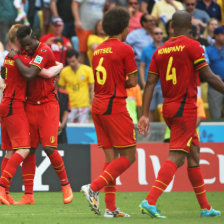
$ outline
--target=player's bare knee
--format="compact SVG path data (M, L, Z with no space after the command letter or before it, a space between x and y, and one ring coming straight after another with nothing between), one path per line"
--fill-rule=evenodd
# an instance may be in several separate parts
M55 148L49 147L44 147L44 150L47 155L48 156L52 154L53 152L54 154Z
M177 162L176 164L178 168L184 165L185 160L185 156L184 158L180 158Z
M177 166L178 168L182 166L183 165L185 161L186 153L181 151L170 151L168 156L168 160L174 162Z

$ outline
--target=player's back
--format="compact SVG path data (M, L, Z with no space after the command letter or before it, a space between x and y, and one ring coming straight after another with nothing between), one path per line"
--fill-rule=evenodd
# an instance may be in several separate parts
M125 100L126 96L127 98L125 85L126 83L126 75L127 75L136 71L136 66L134 61L134 55L133 51L130 46L114 38L112 38L105 41L97 47L93 54L92 63L93 70L94 74L95 83L94 89L95 93L93 102L92 111L94 113L112 113L121 112L126 110L126 105Z
M197 88L196 83L197 78L195 70L206 64L204 59L203 52L203 48L201 48L199 42L193 40L185 36L181 36L172 38L164 43L155 53L153 63L155 62L156 69L160 77L162 90L164 98L164 105L171 103L173 108L180 109L184 109L186 113L191 112L195 113L196 109ZM151 65L149 71L155 66ZM174 113L178 111L174 111Z
M26 92L27 82L25 78L19 73L18 69L14 60L6 56L5 60L4 61L4 65L6 68L5 87L3 93L3 98L2 102L9 102L14 103L11 101L20 101L25 102L26 96ZM31 60L30 58L23 55L19 55L19 57L26 66L28 66Z
M50 101L54 101L56 100L55 96L56 92L54 86L55 78L46 79L39 76L36 76L33 80L29 81L28 86L28 102L34 104L44 103ZM40 70L44 68L48 68L56 65L55 57L51 49L46 44L42 43L40 43L37 49L32 57L32 61L29 63L40 68Z

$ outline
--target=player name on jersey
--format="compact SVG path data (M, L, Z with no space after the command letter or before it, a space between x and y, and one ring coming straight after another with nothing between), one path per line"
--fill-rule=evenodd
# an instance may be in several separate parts
M99 49L94 51L94 57L96 55L108 53L108 54L112 54L113 53L111 47L107 47L109 48L105 48Z
M14 66L15 62L16 61L12 60L6 59L4 62L4 64L8 64L9 65Z
M164 48L159 49L158 52L159 55L164 54L168 54L174 52L182 52L184 50L185 46L186 45L178 45L180 46L175 46Z

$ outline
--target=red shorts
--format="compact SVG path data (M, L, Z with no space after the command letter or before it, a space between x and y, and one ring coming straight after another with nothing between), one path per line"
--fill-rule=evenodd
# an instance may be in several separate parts
M198 135L196 131L196 116L192 116L194 117L178 117L170 118L164 117L165 120L167 124L171 131L170 142L170 149L168 150L178 150L183 151L188 153L191 151L189 151L191 144L198 145L199 145L199 140Z
M29 125L26 113L25 114L24 108L22 108L19 113L16 113L6 117L1 118L1 138L2 144L1 146L2 150L11 150L25 148L30 148L30 140L29 129Z
M75 31L79 41L79 51L82 52L87 52L87 45L88 37L91 33L92 35L92 32L88 30L85 30L75 29Z
M136 139L134 126L133 122L128 113L129 112L122 112L122 113L106 115L96 114L92 114L92 116L94 123L97 136L98 144L98 146L104 148L102 149L119 148L125 148L133 146L137 145L136 144Z
M30 127L30 131L31 147L33 148L37 148L41 142L44 147L48 146L53 147L57 147L58 132L59 120L59 106L57 102L49 102L44 104L36 105L27 103L25 108L27 115Z

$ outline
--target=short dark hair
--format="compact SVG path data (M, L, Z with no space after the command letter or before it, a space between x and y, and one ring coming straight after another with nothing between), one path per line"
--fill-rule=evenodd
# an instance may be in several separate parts
M121 7L113 7L113 8L109 10L104 14L103 21L102 23L104 32L108 35L111 36L117 35L122 33L124 29L128 27L129 25L130 16L127 10Z
M32 36L32 30L30 26L21 26L23 27L19 28L16 34L18 39L20 40L27 36Z
M74 56L77 58L79 57L79 52L77 50L73 49L70 50L69 49L66 55L66 58L70 58Z
M141 16L140 21L140 23L143 28L143 22L146 22L147 21L146 16L151 14L145 13Z

